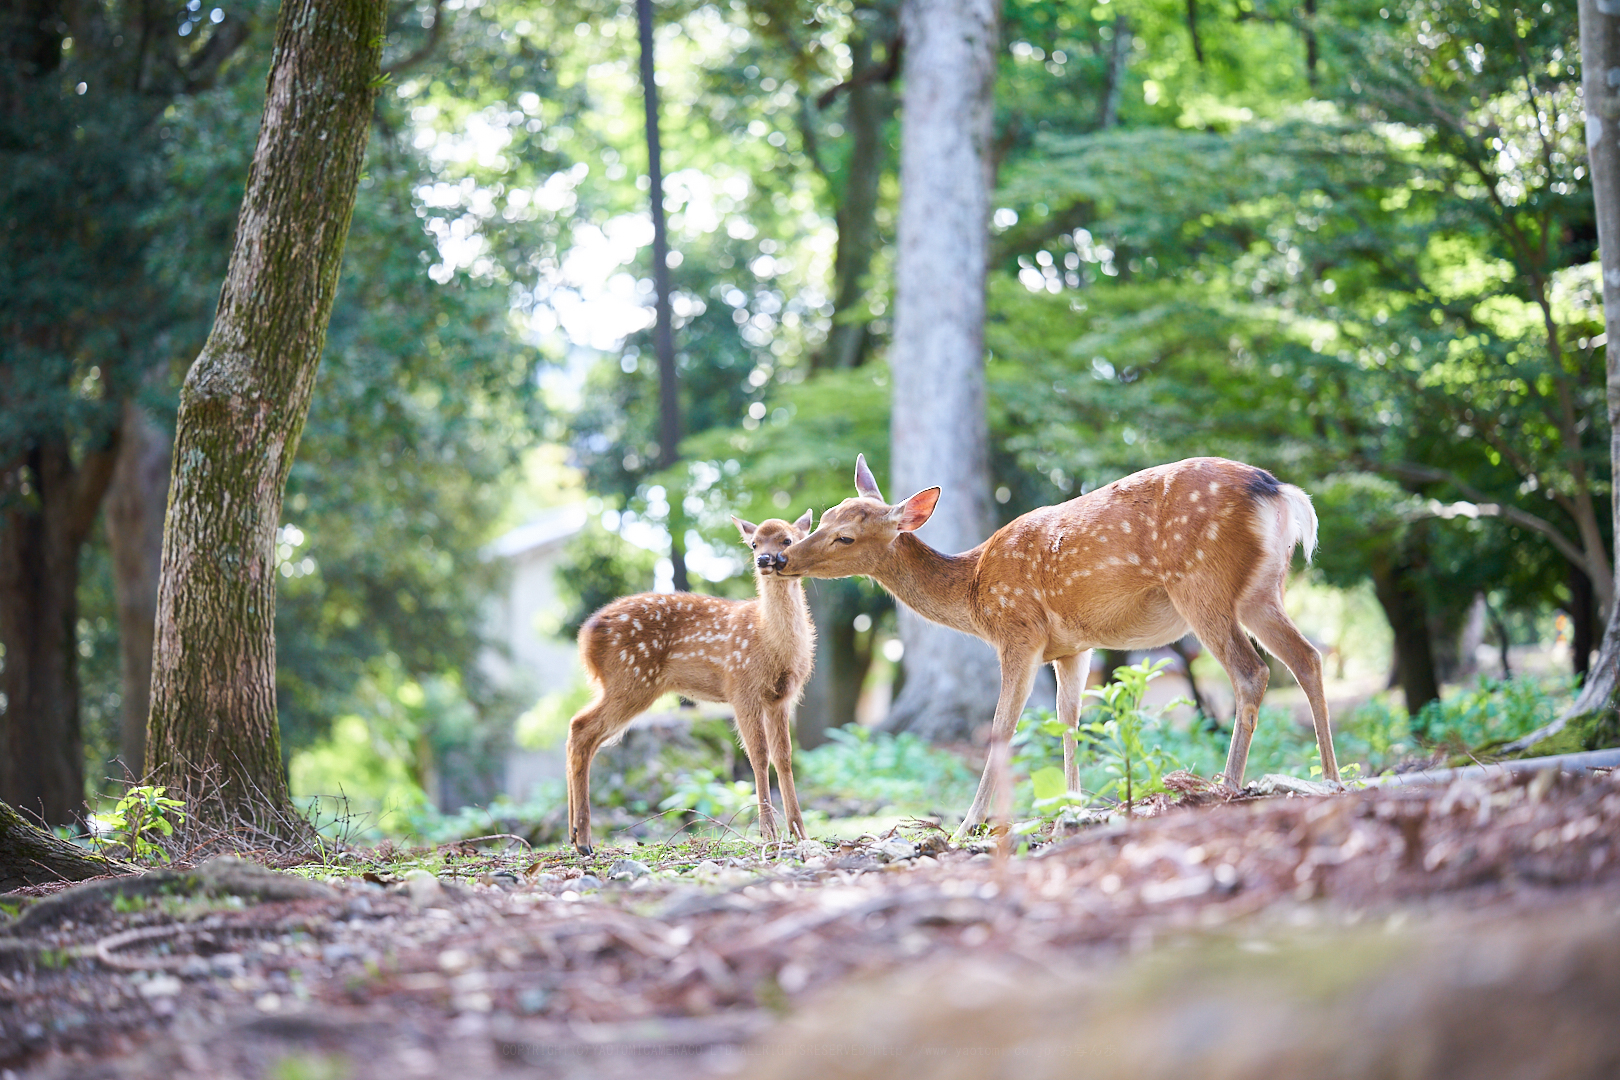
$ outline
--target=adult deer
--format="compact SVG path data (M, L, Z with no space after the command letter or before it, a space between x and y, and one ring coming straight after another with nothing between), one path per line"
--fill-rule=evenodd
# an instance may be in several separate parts
M758 597L743 601L685 593L646 593L617 599L596 612L580 628L579 643L582 662L597 691L595 699L571 719L566 749L570 840L583 855L592 852L588 772L599 748L618 739L632 719L666 692L733 705L737 729L755 775L760 828L767 840L777 838L776 815L770 798L769 767L775 765L788 827L802 839L806 835L792 776L791 715L813 667L814 631L801 583L777 575L786 548L809 532L813 514L808 510L795 524L773 518L758 525L732 518L753 552Z
M932 516L941 489L927 488L897 505L887 505L862 455L854 473L858 495L825 512L816 531L790 548L780 575L830 578L867 575L925 618L987 640L1000 655L1001 686L992 729L992 756L958 836L985 820L997 784L996 753L1004 750L1030 691L1038 664L1050 661L1056 674L1068 787L1078 789L1074 736L1092 648L1141 649L1173 642L1191 629L1228 672L1236 693L1236 718L1224 777L1240 787L1269 669L1249 640L1250 632L1294 673L1310 702L1325 780L1338 781L1318 654L1284 612L1284 580L1294 546L1302 543L1308 560L1317 543L1317 519L1306 493L1261 469L1225 459L1196 458L1143 470L1065 503L1025 513L969 552L951 556L934 550L912 534Z

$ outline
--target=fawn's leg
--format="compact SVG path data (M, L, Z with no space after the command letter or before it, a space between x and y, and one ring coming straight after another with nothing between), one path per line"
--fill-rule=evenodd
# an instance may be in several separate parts
M756 705L736 708L736 721L739 735L755 776L760 831L763 839L774 842L777 838L777 829L774 810L770 797L769 760L763 710Z
M804 840L807 835L796 793L792 769L791 708L786 702L780 702L768 708L766 732L770 760L776 771L788 832Z
M1057 684L1057 718L1064 727L1063 740L1064 771L1067 792L1078 793L1080 789L1076 756L1078 721L1092 655L1091 649L1058 659L1052 662Z
M970 830L986 820L1001 777L997 774L1006 771L1006 748L1015 729L1017 720L1031 691L1039 658L1038 652L1003 653L1000 657L1001 687L990 739L990 754L976 796L954 838L958 841L966 837Z
M604 696L587 707L571 719L566 747L569 826L569 839L578 852L588 855L592 852L591 817L589 798L589 774L592 760L602 744L629 724L630 720L650 704L650 700L616 698Z

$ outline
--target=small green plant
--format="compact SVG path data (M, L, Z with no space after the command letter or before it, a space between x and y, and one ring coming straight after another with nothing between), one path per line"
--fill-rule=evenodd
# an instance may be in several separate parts
M184 802L165 796L166 787L142 785L130 788L110 813L99 818L102 831L95 836L94 842L101 847L123 846L134 860L143 862L168 861L168 855L152 837L160 834L165 837L173 835L174 826L168 818L172 814L176 822L185 821Z
M1102 718L1080 725L1081 738L1103 760L1105 771L1114 778L1097 793L1103 796L1113 795L1125 803L1128 813L1136 798L1165 790L1162 781L1163 774L1179 766L1156 742L1150 749L1144 742L1144 732L1148 722L1159 718L1145 712L1142 706L1148 684L1161 675L1170 662L1163 660L1153 663L1145 660L1135 666L1116 668L1114 681L1097 688L1084 690L1084 697L1095 700ZM1168 708L1193 704L1183 697L1164 706Z
M890 734L852 725L826 731L827 743L795 753L795 773L804 799L825 796L868 804L873 811L886 808L900 811L927 814L959 807L971 799L977 777L960 758L910 733Z
M719 779L712 769L698 768L682 775L676 782L673 792L659 803L659 809L685 811L722 822L729 822L754 802L755 795L753 785L744 781L726 781Z

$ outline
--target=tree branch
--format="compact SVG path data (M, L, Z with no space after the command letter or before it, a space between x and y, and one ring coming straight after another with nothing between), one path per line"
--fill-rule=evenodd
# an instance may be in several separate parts
M382 75L389 76L402 74L423 62L434 52L442 35L443 19L443 0L434 0L434 18L426 40L416 51L393 63L382 68Z

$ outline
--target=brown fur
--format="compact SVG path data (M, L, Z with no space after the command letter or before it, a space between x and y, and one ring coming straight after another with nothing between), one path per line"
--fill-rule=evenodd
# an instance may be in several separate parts
M938 553L911 534L930 517L941 490L932 487L893 507L885 503L862 458L857 463L857 496L825 513L816 531L792 549L784 574L815 577L871 576L907 605L932 620L981 637L997 648L1003 681L992 731L992 746L1004 746L1028 697L1039 662L1052 662L1057 678L1059 717L1071 731L1063 737L1070 790L1079 787L1073 733L1092 648L1144 648L1167 644L1192 630L1225 668L1236 690L1236 721L1225 776L1240 786L1268 670L1248 639L1249 632L1288 666L1303 687L1311 706L1326 779L1338 780L1318 655L1283 609L1284 579L1295 543L1314 551L1317 523L1306 494L1254 467L1220 458L1196 458L1143 470L1071 501L1025 513L971 551L954 556ZM984 821L997 783L989 765L962 830Z
M617 599L592 615L580 629L579 643L582 662L597 693L595 699L571 720L567 744L570 840L583 854L591 851L589 768L598 749L620 737L630 721L666 692L733 705L739 737L755 773L761 832L775 840L778 830L770 795L769 767L775 765L788 827L801 838L806 834L792 779L790 728L793 709L812 670L814 633L801 584L773 572L785 548L806 534L812 517L808 512L795 524L772 518L757 526L733 518L753 551L758 595L753 601L739 601L686 593L645 593Z

